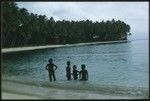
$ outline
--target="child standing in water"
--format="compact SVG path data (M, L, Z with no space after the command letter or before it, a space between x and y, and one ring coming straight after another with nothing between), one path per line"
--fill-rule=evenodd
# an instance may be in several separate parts
M67 61L66 74L67 80L71 80L71 70L70 65L70 61Z
M84 68L86 68L84 64L82 65L81 66L82 71L81 69L80 73L80 80L86 81L87 79L88 81L88 71Z
M77 70L77 66L75 64L73 67L73 74L72 72L74 80L78 79L78 75L79 71Z
M49 60L49 64L47 64L45 68L46 68L47 71L48 69L49 74L49 78L51 82L52 80L52 76L55 82L56 81L55 72L58 67L54 64L51 58ZM55 66L55 70L54 68Z

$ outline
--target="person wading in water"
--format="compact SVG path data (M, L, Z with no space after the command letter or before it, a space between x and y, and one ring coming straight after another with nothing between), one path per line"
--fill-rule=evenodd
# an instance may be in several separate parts
M88 71L84 68L86 68L84 64L82 66L81 64L81 69L82 69L79 74L81 74L79 76L80 80L86 81L87 79L88 81Z
M56 81L55 71L58 67L53 63L52 59L49 59L49 64L47 64L45 68L46 68L47 71L48 69L49 75L49 80L52 81L52 76L53 78L53 80ZM56 67L55 69L53 68Z
M66 74L67 80L71 80L71 70L70 65L70 61L67 61Z
M74 80L77 80L78 79L78 75L79 71L77 70L77 66L75 65L74 64L72 73Z

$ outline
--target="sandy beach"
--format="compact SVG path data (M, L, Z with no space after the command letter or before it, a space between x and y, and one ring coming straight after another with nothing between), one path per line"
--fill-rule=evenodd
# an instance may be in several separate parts
M54 48L69 47L81 46L88 45L103 44L119 43L129 42L127 41L129 40L121 40L119 41L113 41L99 42L94 42L82 43L72 44L58 45L52 45L38 46L23 47L9 48L4 48L2 49L2 53L15 52L22 51L35 50L39 49Z
M11 82L6 80L2 80L2 99L143 99L146 97L140 97L142 96L137 97L137 96L124 95L104 94L90 91L82 90L63 89L52 87L43 87L39 85L41 84L33 85L23 84L15 82Z
M2 99L40 99L38 97L30 96L23 95L10 93L4 92L2 92Z
M36 96L30 96L18 94L15 94L6 92L2 92L2 99L141 99L139 98L135 98L124 96L112 96L108 95L96 94L89 94L79 93L75 92L77 93L73 92L71 93L69 97L69 95L67 96L63 94L61 95L59 95L51 96L51 94L49 98L44 98Z
M2 99L144 99L146 98L139 97L123 96L115 95L117 96L113 95L99 94L94 93L96 94L92 93L84 93L72 91L65 91L64 93L64 90L59 89L55 89L51 88L48 90L51 90L55 92L55 96L54 94L50 95L48 96L50 97L46 97L32 96L14 93L4 92L6 91L2 92Z

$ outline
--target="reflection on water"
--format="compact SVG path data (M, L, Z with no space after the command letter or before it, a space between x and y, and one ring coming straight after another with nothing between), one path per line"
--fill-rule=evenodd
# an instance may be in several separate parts
M9 77L10 78L14 76L22 77L23 79L27 80L48 81L48 74L45 68L49 58L53 58L54 62L58 67L57 71L56 72L56 77L58 81L64 81L66 80L65 73L66 63L69 59L71 62L71 66L76 65L77 65L79 71L80 69L81 71L81 64L86 64L87 69L89 72L89 80L90 84L116 85L120 86L135 87L148 87L148 40L136 40L131 42L125 43L111 44L97 45L93 45L65 48L48 49L36 50L21 52L3 54L2 61L2 70L3 78Z

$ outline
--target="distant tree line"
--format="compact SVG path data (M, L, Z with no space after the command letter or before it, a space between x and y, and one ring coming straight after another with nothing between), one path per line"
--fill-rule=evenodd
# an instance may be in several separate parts
M31 13L30 13L24 8L19 8L15 2L2 2L2 32L3 32L1 36L2 38L2 47L4 48L9 47L28 46L58 44L68 44L84 42L105 41L126 40L127 40L127 33L130 32L130 26L122 21L118 20L119 21L115 21L113 18L111 21L93 22L91 20L73 21L68 21L64 20L60 21L55 21L52 17L48 18L44 15L39 15Z

